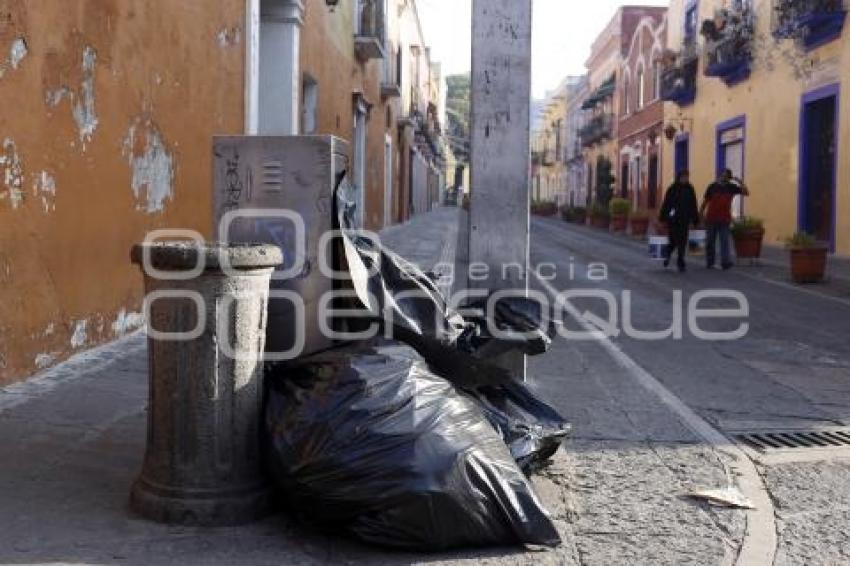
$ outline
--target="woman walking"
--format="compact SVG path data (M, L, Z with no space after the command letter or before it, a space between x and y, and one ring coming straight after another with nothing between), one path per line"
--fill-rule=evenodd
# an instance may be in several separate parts
M683 170L678 172L676 180L667 190L659 215L659 220L667 225L669 241L664 262L665 268L669 267L674 250L678 253L677 264L680 272L686 272L685 256L688 248L689 228L692 223L695 227L699 224L700 218L695 188L689 183L689 171Z

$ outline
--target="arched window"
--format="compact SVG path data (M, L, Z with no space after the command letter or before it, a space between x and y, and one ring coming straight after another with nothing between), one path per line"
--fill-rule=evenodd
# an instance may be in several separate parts
M629 78L627 75L624 80L623 95L624 100L623 105L625 115L631 113L631 98L630 83Z
M660 62L657 58L653 63L653 94L652 98L656 99L660 98L661 92L661 67Z
M644 69L641 67L638 72L637 79L637 108L640 109L644 107L646 102L646 85Z

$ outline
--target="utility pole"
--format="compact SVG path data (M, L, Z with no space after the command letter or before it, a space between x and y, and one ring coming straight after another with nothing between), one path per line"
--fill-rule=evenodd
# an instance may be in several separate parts
M470 274L469 287L527 292L529 271L529 197L532 0L473 0L472 33L471 116L471 186L469 250ZM525 356L513 354L498 362L521 380L525 375ZM489 274L483 279L484 265Z

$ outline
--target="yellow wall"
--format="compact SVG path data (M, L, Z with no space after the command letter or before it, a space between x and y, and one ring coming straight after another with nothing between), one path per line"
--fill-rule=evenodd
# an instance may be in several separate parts
M120 335L140 322L141 275L129 260L129 248L153 228L188 228L208 234L211 224L211 136L243 133L244 2L231 0L150 3L146 0L0 0L0 69L0 117L0 342L0 385L17 380L83 349Z
M838 163L836 227L837 253L844 255L850 254L850 159L846 145L850 139L850 107L846 92L850 67L850 37L847 23L842 37L808 53L796 49L791 40L775 41L771 33L770 2L757 2L756 53L751 77L730 88L718 78L703 76L704 59L701 55L696 102L683 109L672 103L665 104L665 122L690 133L690 177L700 195L715 175L716 125L741 114L746 116L746 135L744 175L752 193L746 204L746 213L765 219L768 243L780 242L797 230L798 169L799 133L801 99L805 93L823 86L840 83ZM668 46L676 51L681 45L683 25L683 0L672 0L669 12ZM666 187L674 178L674 157L673 142L665 140L667 146L663 153L663 180ZM782 53L792 55L801 66L815 66L812 75L798 79ZM712 17L714 10L725 3L721 0L700 0L700 21Z

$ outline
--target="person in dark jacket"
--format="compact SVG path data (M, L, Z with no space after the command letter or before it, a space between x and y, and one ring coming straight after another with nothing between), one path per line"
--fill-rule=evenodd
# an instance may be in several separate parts
M682 170L677 175L676 181L668 188L659 215L659 220L667 225L669 242L664 263L665 268L669 266L674 250L678 253L677 264L680 272L686 271L685 257L688 246L690 225L698 226L700 219L698 204L695 190L689 181L689 174L688 170Z

